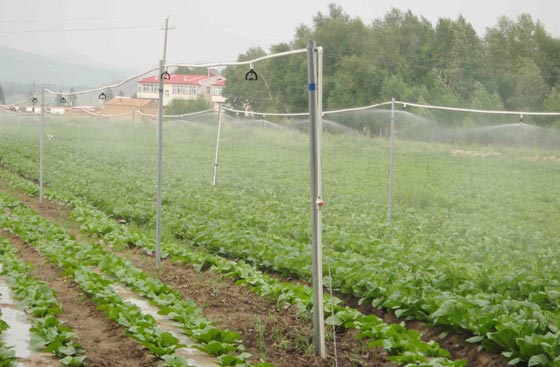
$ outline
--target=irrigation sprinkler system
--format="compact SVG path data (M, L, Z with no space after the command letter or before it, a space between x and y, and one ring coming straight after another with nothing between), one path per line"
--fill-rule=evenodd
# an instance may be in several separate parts
M324 324L323 301L322 255L322 232L321 213L324 203L322 199L321 159L322 103L322 48L317 46L315 41L310 41L307 48L289 51L263 56L252 60L231 62L222 62L202 64L165 64L164 59L160 61L159 67L150 69L115 84L81 91L63 92L54 92L45 88L41 90L41 119L39 181L40 203L44 201L44 183L43 179L45 108L45 94L56 95L60 104L66 103L66 97L70 95L77 95L95 92L100 92L99 99L106 100L105 89L118 87L127 82L158 70L159 80L159 99L157 121L157 135L158 147L156 201L156 268L160 269L161 254L162 174L163 146L163 92L164 80L169 78L168 67L176 67L203 68L251 65L246 80L253 81L259 79L254 65L265 60L301 54L307 54L308 64L308 84L309 112L300 114L302 116L309 115L311 127L310 141L311 183L311 213L313 256L312 262L313 270L313 299L314 303L313 316L315 353L322 358L326 358ZM215 169L213 183L217 183L217 172L219 144L219 133L216 149ZM221 119L222 113L220 109L218 129L221 129ZM18 104L23 104L36 97L32 96ZM166 23L166 33L168 28ZM187 115L177 115L183 117Z
M461 112L482 114L501 115L519 116L520 121L517 125L521 127L528 126L524 121L524 116L560 116L560 112L538 112L516 111L484 110L420 104L401 101L397 101L393 97L391 101L365 106L352 108L324 111L322 112L322 116L351 112L355 112L375 109L376 108L391 105L390 122L390 136L388 194L387 221L391 224L393 217L393 200L394 166L394 162L396 111L396 105L400 105L404 108L413 107L435 110L440 110L454 112ZM309 116L309 113L272 113L253 111L245 111L232 109L224 107L223 109L229 112L242 115L261 116L264 118L268 116L297 117Z
M214 187L217 183L217 179L219 160L219 153L220 141L222 122L222 116L223 112L222 110L222 106L220 103L219 109L217 137L214 163L213 176L212 183Z
M161 255L162 207L163 117L175 117L180 118L209 112L214 110L208 110L179 115L163 115L164 85L170 74L166 71L170 67L206 68L237 66L250 66L244 78L248 83L259 80L256 67L260 62L277 58L306 54L308 75L307 81L309 112L295 113L269 113L236 110L220 105L218 113L218 121L212 184L217 186L218 180L220 138L224 111L241 114L250 114L254 116L309 117L310 127L310 178L311 192L310 203L312 235L313 313L314 339L315 355L326 358L323 292L322 210L324 205L322 187L322 146L323 116L334 114L368 110L384 106L391 105L388 199L387 220L391 224L393 213L394 147L395 143L396 105L428 109L487 114L520 116L520 124L523 124L523 116L560 116L560 112L536 112L483 110L437 106L398 101L394 98L390 101L363 107L323 111L322 100L323 50L310 40L306 48L272 54L245 61L207 63L203 64L166 64L166 57L168 22L168 17L165 23L165 33L163 57L158 66L130 77L118 83L87 90L67 92L56 92L45 88L40 91L40 119L39 196L40 203L44 202L44 166L46 94L56 96L59 104L64 104L73 96L99 92L99 100L106 101L107 97L105 92L150 73L157 72L159 78L158 101L158 110L157 115L146 114L141 111L136 111L141 116L157 117L157 172L156 195L156 245L155 258L156 268L160 269ZM38 94L14 104L24 104L30 101L34 106L38 101ZM135 111L132 117L131 143L134 139L135 129ZM100 117L110 117L118 115L103 115L84 110L88 114ZM78 139L77 156L80 151L80 124L78 121ZM18 110L18 130L20 127L20 115ZM131 157L133 148L131 144Z

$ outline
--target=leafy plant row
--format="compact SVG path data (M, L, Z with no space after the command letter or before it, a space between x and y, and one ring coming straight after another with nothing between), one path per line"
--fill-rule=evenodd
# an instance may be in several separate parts
M524 165L500 160L483 167L493 177L503 177L499 184L480 183L459 188L460 198L452 198L447 193L426 189L413 191L407 199L412 207L403 208L400 220L389 227L373 223L371 210L347 195L330 210L327 231L334 250L330 254L333 267L333 285L341 291L394 311L400 316L421 319L473 332L475 336L471 341L480 343L490 350L504 350L511 362L544 360L554 364L559 357L557 340L559 320L560 285L555 264L557 236L551 230L555 213L549 197L533 201L527 210L539 220L527 221L514 214L526 210L507 210L499 205L487 205L494 197L510 191L529 196L533 187L536 181L546 193L548 180L535 180L524 169L525 184L516 181L508 170L519 171ZM164 196L166 228L174 235L219 254L248 260L263 269L270 269L306 279L310 276L308 260L308 235L300 223L307 222L307 213L295 210L303 197L288 189L298 185L290 175L283 185L275 185L274 190L256 189L252 181L238 175L230 188L211 190L198 185L191 191L182 190L181 176L175 175L166 178L171 187ZM80 164L62 159L71 151L71 145L61 140L53 144L50 151L53 185L85 198L91 203L114 216L150 226L153 216L153 204L150 199L151 184L141 166L127 175L127 181L119 179L122 162L114 158L115 151L100 144L90 147L89 155L84 155ZM454 161L438 152L429 155L431 168L422 172L414 166L411 172L433 185L430 171L445 171L446 182L439 182L440 187L463 179L464 173L452 165ZM33 178L37 168L14 151L2 155L22 172ZM336 156L346 165L350 164L345 155L350 146L343 141ZM507 194L506 208L517 207L521 197ZM343 177L332 184L359 188L359 184ZM233 147L241 155L251 153L250 149ZM416 187L418 178L413 182L402 181L403 186ZM145 158L150 159L150 149L144 149ZM490 218L504 218L496 225ZM280 152L277 159L287 160ZM258 152L270 155L271 151L263 150Z
M417 189L404 198L414 204L416 198L445 205L425 208L430 211L407 208L396 223L390 226L372 216L373 210L365 211L359 196L349 195L334 201L326 229L333 252L356 253L373 265L380 261L379 267L402 276L412 273L428 286L464 296L480 292L503 294L513 300L529 300L545 310L554 311L560 307L560 281L556 278L557 269L544 259L555 258L555 233L549 230L558 214L550 203L554 195L550 194L540 200L534 200L528 208L536 219L530 222L513 214L524 210L505 210L499 205L486 205L497 196L512 189L528 188L504 198L508 207L518 207L523 198L531 196L534 186L543 192L552 190L545 178L531 172L523 183L515 184L517 178L510 173L529 168L517 163L501 161L473 167L483 169L482 175L502 176L504 181L494 185L482 183L459 188L459 197L452 197L440 187L433 189L433 182L420 193ZM307 211L300 210L301 194L294 195L291 182L274 186L274 190L256 190L253 184L236 176L233 190L209 190L199 185L185 193L181 176L176 174L182 166L173 161L173 174L166 177L169 187L164 194L166 228L175 235L197 239L203 245L207 231L215 237L224 223L233 222L233 227L221 235L220 242L226 245L230 240L229 231L236 229L234 239L258 244L261 252L281 242L287 250L288 264L307 259L306 243L310 235L303 224L308 221ZM152 189L149 174L141 163L151 159L149 143L134 147L141 162L122 179L123 159L115 159L115 154L122 154L126 144L115 144L109 147L114 135L102 142L95 139L78 161L66 159L75 147L70 126L59 121L51 125L62 136L47 148L53 174L48 180L81 197L114 216L141 224L153 225L153 201L149 200ZM36 150L18 141L14 143L7 137L9 148L2 152L2 161L14 162L12 168L31 177L36 177ZM443 147L435 147L436 152L429 154L430 170L444 175L448 181L437 184L456 186L455 181L464 181L464 166L458 167L455 161L437 152ZM328 159L336 164L352 165L348 152L361 147L364 142L354 139L350 143L342 140L336 143L337 155ZM195 129L187 131L196 136L193 159L200 159L206 135ZM349 192L360 183L331 174L334 186L344 186ZM276 158L291 168L293 156L264 149L261 153L266 156L277 154ZM251 150L234 148L238 157L242 158ZM425 173L411 167L416 180ZM505 218L498 223L487 221L488 217ZM259 266L270 266L268 259L260 261ZM402 186L413 187L418 183L406 182ZM291 144L289 148L298 151L299 145ZM264 201L254 194L267 194ZM244 172L255 167L237 167ZM484 204L484 214L475 205ZM265 140L271 137L261 134L257 138ZM508 247L510 257L500 249ZM177 150L176 142L171 142L172 150ZM442 180L437 173L430 179ZM112 124L112 130L123 126ZM403 159L411 160L405 151ZM297 276L308 277L306 272ZM510 267L512 259L518 260ZM138 139L146 138L139 133ZM534 261L524 261L528 257Z
M435 341L423 342L418 332L406 328L403 324L387 324L374 315L365 315L354 309L342 305L342 301L336 298L332 299L327 297L325 304L326 323L334 327L359 330L358 337L370 340L370 347L379 346L387 350L392 360L406 366L461 366L463 361L449 361L449 352L439 347ZM274 299L280 304L288 304L296 306L301 315L309 316L312 306L312 291L309 287L280 281L264 274L247 263L233 261L201 251L195 251L174 243L164 243L163 248L163 257L171 257L175 260L190 264L199 271L210 268L214 271L236 279L242 284L246 284L260 295ZM80 229L87 233L101 238L108 243L117 246L128 246L133 245L144 249L149 252L153 252L155 247L153 239L147 238L144 234L134 231L110 218L101 211L93 208L77 198L69 198L67 194L66 200L74 207L71 214L80 224ZM142 295L149 297L149 292L153 292L153 288L147 287L142 280L143 276L135 277L115 269L119 269L121 260L114 257L104 257L103 261L93 261L92 265L101 266L103 270L110 273ZM10 182L16 183L19 188L31 194L34 192L34 185L13 176L4 176L10 178ZM49 190L49 195L63 199Z
M413 364L442 365L454 365L459 366L463 362L453 362L448 359L449 353L438 346L436 342L423 342L416 331L406 329L405 324L386 324L376 316L371 315L367 316L354 309L340 305L342 300L326 298L325 303L325 311L327 318L327 324L348 329L355 328L359 331L358 337L370 339L370 346L382 346L392 355L391 359L405 365ZM242 284L247 284L260 295L274 299L281 304L285 303L295 305L302 315L308 316L313 306L311 297L312 291L309 287L279 281L263 274L248 263L232 261L200 251L194 251L174 243L167 243L163 245L164 257L171 257L173 260L191 264L198 270L210 268L214 271L236 279ZM148 252L154 252L153 240L147 238L141 233L129 231L126 226L120 225L100 211L83 204L74 208L72 214L81 225L81 229L88 233L102 238L109 243L117 246L132 245L145 248Z
M200 309L190 301L183 301L180 296L165 285L147 276L124 260L107 253L98 245L79 244L70 238L64 230L41 218L12 198L5 195L0 195L1 204L5 211L1 219L2 224L34 246L46 257L61 268L74 279L83 291L92 297L92 299L107 316L126 328L131 336L157 356L165 360L169 366L188 366L187 362L173 353L183 346L171 333L161 330L152 316L142 314L140 308L125 301L111 289L112 281L95 271L90 267L98 266L105 272L133 288L160 307L160 312L169 316L180 323L187 334L197 342L196 347L208 353L219 357L220 364L224 366L248 366L247 358L250 354L244 353L239 334L216 328L212 322L204 318Z
M83 350L77 341L78 337L69 326L63 324L57 317L62 311L60 305L53 290L44 282L31 275L31 266L18 258L9 240L0 237L0 261L3 265L1 273L5 278L6 282L25 311L32 316L32 326L30 330L33 335L32 348L50 353L60 359L60 363L64 366L82 366L86 357ZM8 326L3 323L3 328Z
M374 306L394 311L397 316L429 321L435 324L470 331L476 335L468 341L481 344L486 350L496 352L503 351L512 364L524 361L533 364L556 366L560 364L560 316L557 311L544 309L534 301L512 299L506 294L487 292L475 288L463 294L441 289L437 284L442 281L434 272L434 268L411 267L396 259L384 259L373 263L370 258L349 251L328 253L333 267L333 285L343 293L352 295ZM236 258L247 259L258 266L307 279L310 275L308 264L302 259L300 247L262 233L258 238L243 236L244 228L234 221L213 221L210 225L202 223L207 219L190 216L183 224L182 236L211 251ZM559 297L553 284L545 288L551 297Z

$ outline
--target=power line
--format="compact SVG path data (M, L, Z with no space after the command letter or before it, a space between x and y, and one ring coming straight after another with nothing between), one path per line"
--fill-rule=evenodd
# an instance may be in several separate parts
M114 20L129 19L152 18L160 18L164 15L141 15L137 16L124 16L90 17L62 18L50 18L38 19L34 18L20 19L6 19L0 20L0 24L7 23L34 22L39 23L57 22L55 23L66 22L80 21L91 20Z
M160 28L160 25L144 25L140 26L124 26L102 27L80 28L46 29L38 29L16 30L0 31L0 34L23 34L28 33L63 32L86 32L93 31L116 30L124 30L147 29L151 29Z

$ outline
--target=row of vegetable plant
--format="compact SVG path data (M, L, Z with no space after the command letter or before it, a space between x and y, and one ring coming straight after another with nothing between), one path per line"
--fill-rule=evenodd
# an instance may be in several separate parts
M0 238L0 261L2 265L1 273L14 296L19 302L25 312L31 316L32 327L30 330L33 335L31 348L54 354L63 366L82 366L86 357L83 350L78 341L78 337L69 326L63 324L57 316L63 312L54 292L47 283L39 280L31 274L32 266L19 259L10 241L5 238Z
M416 182L405 176L397 178L405 187L417 187L420 180L423 188L395 193L411 205L402 209L391 227L371 211L386 212L379 204L364 206L364 197L347 195L340 187L351 193L364 189L364 180L348 180L349 169L363 170L363 159L354 164L352 160L364 151L384 158L377 141L333 137L325 146L326 183L334 185L328 205L326 230L331 249L330 253L335 287L373 304L394 310L399 316L423 319L473 332L476 340L491 350L504 350L512 362L546 359L551 363L558 359L557 342L546 346L557 337L559 286L555 248L554 221L559 215L554 203L554 181L547 175L556 172L549 162L536 163L515 159L491 159L466 162L471 175L463 173L465 162L445 153L445 145L426 152L420 143L396 157L399 163L408 167ZM223 149L242 163L224 157L223 178L232 182L212 190L197 181L201 165L196 160L212 152L192 138L186 138L190 144L176 145L184 135L174 134L169 157L171 174L165 178L169 188L164 195L166 226L171 234L220 254L245 259L261 267L309 279L307 216L302 178L296 174L302 161L301 137L292 134L288 143L278 144L264 132L242 129L241 133L230 130L229 139L238 140ZM63 137L64 124L58 126L61 138L46 148L51 160L50 182L59 190L64 189L82 197L112 215L150 228L153 224L152 186L147 168L153 160L154 146L134 144L136 164L128 168L123 144L113 147L118 139L112 135L106 142L94 135L78 160L68 160L74 141ZM2 160L29 177L36 177L35 156L22 143L2 153ZM277 174L262 171L263 162L272 159L287 167ZM179 131L192 133L206 142L208 129L175 127ZM456 192L434 191L434 186L455 188ZM503 198L502 205L487 205L496 197ZM189 176L190 190L185 190L185 169ZM535 197L530 206L520 206L528 201L522 196ZM380 163L373 161L371 171L379 171ZM420 168L418 155L428 165ZM529 213L533 220L527 221L521 213ZM499 182L483 180L487 177L500 178ZM261 177L265 182L253 183L255 176ZM139 136L140 141L147 142L148 134ZM259 139L257 150L252 134ZM119 173L127 171L126 179Z
M43 219L9 196L0 194L1 205L5 214L0 218L3 225L35 247L48 259L60 267L73 278L83 291L92 297L92 299L108 317L126 328L131 336L157 356L162 358L171 366L188 366L187 362L173 353L182 346L177 338L169 332L161 330L153 317L143 314L138 307L125 301L112 290L113 281L95 271L94 267L98 267L105 273L114 277L153 302L159 307L161 313L170 315L173 319L181 324L184 332L197 342L196 347L212 355L217 356L220 364L224 366L248 366L248 354L243 352L239 334L230 331L218 329L214 324L203 316L201 310L191 300L184 300L167 286L145 274L132 266L126 261L106 252L97 244L78 244L62 229ZM254 366L264 366L268 364L258 364Z
M343 305L341 300L327 297L325 301L326 324L347 329L358 329L358 338L367 338L371 347L377 346L385 348L391 356L392 360L404 365L461 366L463 361L449 361L449 352L443 349L435 342L423 342L419 333L406 328L404 323L394 324L387 324L374 315L365 315L354 309ZM164 243L163 248L163 257L170 257L177 261L190 264L199 271L210 268L214 271L236 279L242 284L246 284L262 296L272 298L280 304L296 305L300 315L309 318L312 307L312 290L306 286L280 281L264 274L249 264L229 260L200 251L195 251L174 243ZM155 246L154 241L143 234L130 229L110 218L102 212L84 203L82 199L70 198L65 194L65 201L74 207L71 214L80 225L81 230L91 235L97 236L113 246L125 246L134 245L152 253ZM101 260L88 259L90 265L99 266L108 273L116 277L123 283L156 302L162 302L163 312L172 312L180 317L185 313L167 306L171 292L165 285L150 286L151 282L146 282L146 277L139 269L131 273L122 270L122 259L104 256ZM14 176L3 173L4 178L9 178L10 182L29 193L33 193L35 185L21 180ZM160 288L166 288L166 296L163 300L153 291ZM63 199L60 195L53 193L52 198Z

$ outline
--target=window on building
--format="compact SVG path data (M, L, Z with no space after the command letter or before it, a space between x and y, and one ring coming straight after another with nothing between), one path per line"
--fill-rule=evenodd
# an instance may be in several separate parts
M173 94L192 95L196 95L198 92L198 86L192 85L173 85L172 90Z
M222 94L222 89L224 88L220 87L213 87L212 90L212 95L217 96L221 96Z
M158 86L156 84L148 83L140 83L142 84L138 84L137 91L141 93L157 93Z

